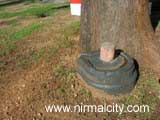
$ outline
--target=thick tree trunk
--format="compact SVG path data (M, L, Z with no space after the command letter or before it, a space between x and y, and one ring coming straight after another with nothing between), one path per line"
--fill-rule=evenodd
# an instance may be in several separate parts
M93 50L98 49L100 45L100 36L99 36L101 31L100 31L99 27L100 29L100 23L98 22L100 22L99 18L100 20L98 13L99 15L99 5L98 0L96 2L93 0L82 0L82 9L81 13L82 11L81 22L81 47L83 52L87 52Z
M159 54L160 48L160 43L158 40L154 39L154 32L150 21L148 5L148 0L83 0L82 2L82 6L81 29L81 44L82 52L88 52L90 51L99 49L101 44L104 42L111 42L115 44L117 48L122 50L126 52L136 59L139 63L141 65L145 63L151 67L155 70L159 72L160 72L160 52Z

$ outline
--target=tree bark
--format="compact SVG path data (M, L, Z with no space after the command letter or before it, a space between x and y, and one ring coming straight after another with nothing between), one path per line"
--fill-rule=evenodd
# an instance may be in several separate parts
M149 4L148 0L82 0L82 5L81 28L81 46L82 52L87 52L99 49L102 43L107 42L111 42L115 44L117 49L120 49L127 53L131 56L135 58L141 66L147 65L152 68L157 72L160 72L160 52L159 54L160 48L160 43L159 41L155 39L153 29L151 25L151 21L149 15Z

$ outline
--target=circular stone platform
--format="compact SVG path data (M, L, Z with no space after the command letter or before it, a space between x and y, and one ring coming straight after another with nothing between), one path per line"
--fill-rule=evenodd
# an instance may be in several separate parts
M130 56L123 52L120 52L116 51L115 59L109 62L105 62L101 60L100 59L100 51L96 51L85 54L82 54L78 59L77 61L78 65L78 72L83 79L88 85L113 95L122 94L130 92L134 87L138 76L138 73L135 66L134 61Z

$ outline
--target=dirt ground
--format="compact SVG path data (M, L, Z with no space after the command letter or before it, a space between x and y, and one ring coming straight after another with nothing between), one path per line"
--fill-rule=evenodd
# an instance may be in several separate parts
M80 54L79 45L79 24L80 18L78 17L71 16L69 10L58 10L54 15L42 18L29 17L25 18L16 18L18 17L4 19L0 19L0 29L4 29L9 27L7 20L8 21L13 19L18 20L18 24L13 27L12 26L13 30L24 27L33 22L40 23L47 20L48 22L40 29L27 36L16 41L16 46L9 54L1 55L0 58L0 120L160 120L160 85L154 73L149 69L140 68L140 77L134 90L130 94L123 96L114 98L113 96L103 97L95 97L93 92L80 82L80 78L77 77L76 68L76 60ZM141 105L145 104L150 106L150 113L125 113L121 114L117 113L96 113L92 112L88 113L63 113L65 112L55 113L56 112L48 113L45 109L45 105L76 105L81 103L91 105L98 105L111 104L115 103L128 105L130 104L134 105L136 104ZM12 6L7 8L10 9L15 8Z

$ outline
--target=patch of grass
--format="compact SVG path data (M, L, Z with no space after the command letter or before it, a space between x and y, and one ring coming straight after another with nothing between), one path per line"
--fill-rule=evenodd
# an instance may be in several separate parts
M88 90L86 90L85 96L87 97L91 97L91 92Z
M28 0L32 3L34 3L38 0Z
M64 41L60 41L56 44L60 47L58 48L71 48L73 46L71 42L66 40Z
M14 32L11 36L11 39L18 40L16 39L20 39L32 34L33 32L39 30L43 25L38 23L34 23L32 24L27 26Z
M130 97L126 98L125 103L127 105L131 105L135 103L135 97L133 96L128 96Z
M59 46L53 45L48 47L48 52L50 56L54 56L57 52L59 50Z
M2 29L0 29L0 49L1 47L0 55L4 55L8 54L13 51L16 47L16 41L30 35L34 32L38 30L43 27L43 24L37 23L33 23L33 24L26 26L25 27L15 31L14 32L12 28ZM17 24L15 23L13 22L13 24Z
M53 98L52 91L51 90L47 90L46 96L51 99Z
M11 35L13 31L10 29L0 29L0 49L1 47L0 55L8 54L9 53L16 47L14 41L13 42L10 38L10 34Z
M152 77L148 77L150 78L146 80L146 83L148 87L153 88L154 88L154 91L160 91L160 84L159 86L158 82L155 81L157 81L156 78Z
M153 76L155 75L148 75L148 74L147 72L147 77L148 78L139 80L134 91L133 92L131 96L128 96L122 99L121 103L123 103L127 105L147 105L150 107L150 111L151 112L143 114L146 116L146 117L151 115L154 111L155 112L159 99L157 95L158 91L160 91L160 88L154 77Z
M41 60L39 59L45 54L45 50L46 49L42 48L41 49L33 51L30 53L26 55L19 58L18 59L17 66L23 68L23 69L27 68L33 63L39 61L37 60Z
M39 17L48 16L52 14L53 13L59 9L55 8L54 7L65 4L63 3L44 3L46 4L42 3L44 4L36 4L29 7L28 8L21 11L11 12L4 12L0 13L0 18L8 18L18 16L22 16L33 15Z
M55 43L54 41L54 45L50 46L47 48L47 52L48 52L50 57L48 58L55 56L56 54L57 52L58 54L58 50L60 50L62 48L71 48L73 45L70 41L66 40L62 40L58 41L58 39Z
M72 22L66 27L62 30L62 34L63 34L65 40L67 40L71 37L73 37L79 34L80 28L80 21L74 21Z
M65 89L63 85L61 87L57 89L57 92L61 94L65 93Z
M1 42L2 46L2 48L0 54L1 55L6 55L12 52L16 47L15 42L8 40L3 41Z
M54 75L57 76L61 76L59 77L64 76L68 76L68 74L69 74L71 70L66 68L67 67L62 66L58 66L60 65L56 66L57 67L53 68Z
M0 17L1 19L4 18L8 18L16 16L20 15L19 14L18 12L13 13L3 12L4 13L0 13Z
M17 20L12 20L8 22L8 25L12 26L10 27L15 27L19 24Z
M25 69L26 68L31 64L31 63L30 59L27 57L23 57L19 59L18 62L17 66Z
M51 60L56 56L57 56L58 51L60 48L56 43L55 41L54 45L49 46L47 49L48 57L46 57L45 62L47 62L47 63L51 61L49 60Z
M8 30L10 29L0 29L0 37L4 37L7 38L9 36L6 36L7 33L8 35L10 31Z
M75 29L75 31L79 30L80 26L80 21L73 21L68 27L72 29Z
M0 13L3 13L6 9L7 8L1 7L0 8Z
M72 71L68 74L67 79L68 81L75 80L77 77L77 73L73 71Z
M31 57L33 61L38 61L45 53L46 52L44 48L41 48L41 49L34 51L31 53Z
M70 80L76 78L77 76L74 70L72 69L67 68L64 66L62 66L58 65L54 67L53 70L54 75L58 77L65 77L65 79Z

